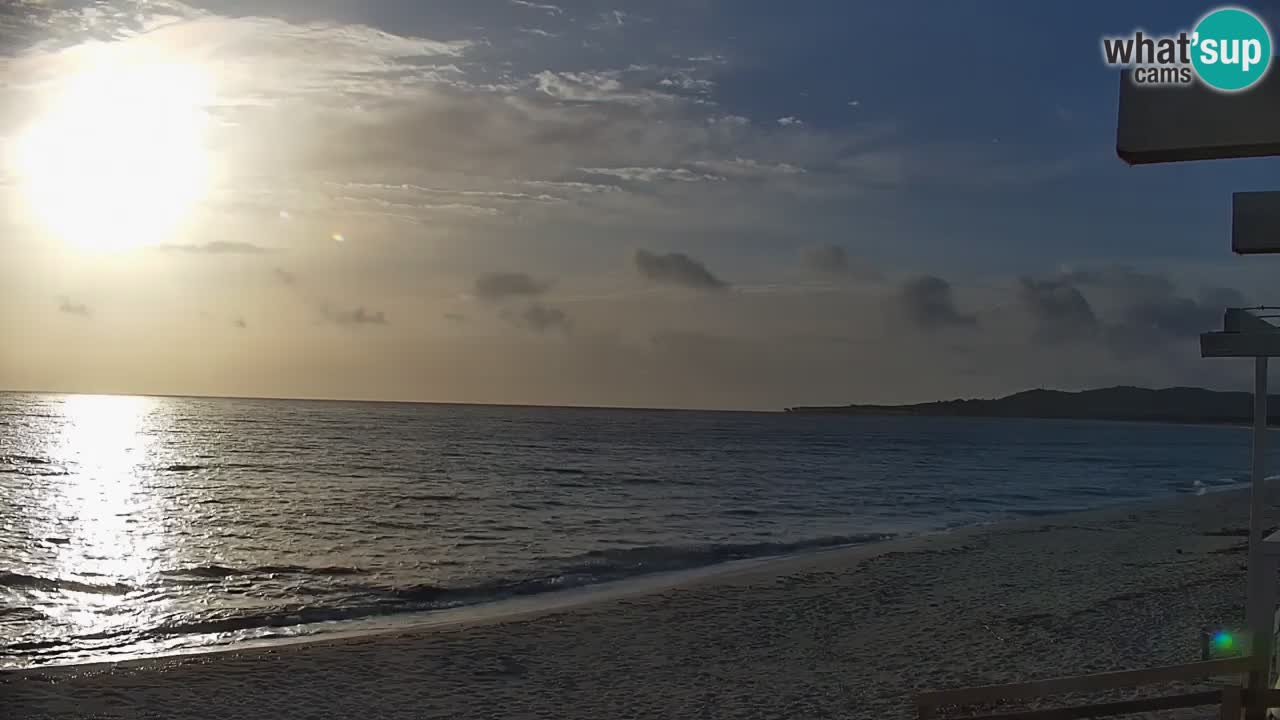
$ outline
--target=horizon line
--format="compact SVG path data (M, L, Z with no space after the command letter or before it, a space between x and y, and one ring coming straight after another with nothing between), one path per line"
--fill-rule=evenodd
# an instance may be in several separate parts
M611 405L514 403L383 399L289 396L222 395L189 393L147 393L102 391L96 392L0 388L0 395L23 395L131 397L170 399L219 400L369 404L411 405L458 407L472 407L587 410L700 413L773 414L785 414L785 406L774 409L753 409Z
M641 405L542 404L538 403L405 400L305 396L239 395L226 395L187 393L94 392L0 388L0 395L29 395L135 397L168 399L223 400L290 402L408 405L423 406L590 410L652 412L763 414L785 415L796 409L865 407L870 408L899 408L962 401L984 401L998 400L1033 391L1045 391L1075 394L1093 391L1129 388L1155 391L1187 389L1218 393L1252 393L1248 390L1217 390L1201 386L1183 385L1171 385L1159 387L1121 384L1074 390L1064 390L1040 386L989 397L955 395L950 398L898 403L869 403L849 402L834 404L804 404L786 405L770 409L718 408L698 407L666 407ZM1280 396L1279 392L1270 395Z

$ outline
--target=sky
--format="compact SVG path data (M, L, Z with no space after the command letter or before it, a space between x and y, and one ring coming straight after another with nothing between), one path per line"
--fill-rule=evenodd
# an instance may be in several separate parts
M1249 387L1247 362L1200 359L1196 335L1219 326L1225 306L1265 302L1276 260L1230 254L1231 192L1280 189L1274 159L1127 167L1114 154L1118 74L1101 63L1100 37L1142 30L1171 33L1190 27L1212 4L1180 2L1114 2L645 0L244 0L0 0L0 388L35 390L503 403L771 409L794 405L989 397L1034 387L1077 389L1107 385ZM1245 3L1275 26L1277 6Z

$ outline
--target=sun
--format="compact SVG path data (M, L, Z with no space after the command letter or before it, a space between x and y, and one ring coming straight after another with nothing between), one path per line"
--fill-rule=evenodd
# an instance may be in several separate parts
M31 216L53 235L72 246L86 251L117 251L167 242L179 229L206 192L211 164L205 145L209 83L206 73L192 65L133 61L100 63L57 84L44 111L16 138L10 158Z

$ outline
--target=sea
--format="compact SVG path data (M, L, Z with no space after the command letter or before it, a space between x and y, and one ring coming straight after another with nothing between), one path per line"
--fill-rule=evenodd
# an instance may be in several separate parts
M1246 428L1076 421L896 417L0 393L0 667L15 668L117 660L342 633L379 624L420 622L449 613L743 561L865 544L967 526L1232 487L1248 480L1251 435Z

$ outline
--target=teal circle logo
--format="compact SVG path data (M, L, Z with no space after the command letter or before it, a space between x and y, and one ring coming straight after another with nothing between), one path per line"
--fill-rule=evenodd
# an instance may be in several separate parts
M1204 16L1194 29L1193 40L1192 63L1201 80L1214 89L1229 92L1245 90L1258 82L1266 72L1270 64L1272 51L1270 34L1266 26L1250 11L1232 7L1218 9Z

